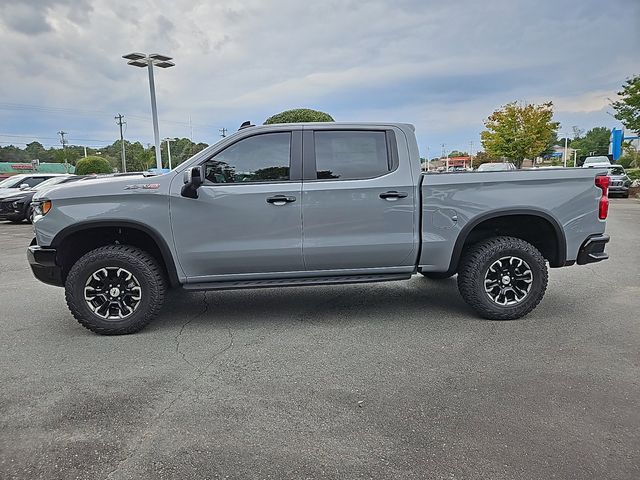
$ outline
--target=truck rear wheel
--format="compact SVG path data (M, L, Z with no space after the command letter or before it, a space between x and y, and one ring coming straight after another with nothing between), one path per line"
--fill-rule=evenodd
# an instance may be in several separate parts
M544 295L548 280L547 266L542 255L534 246L523 240L511 237L495 237L472 246L465 254L461 261L458 276L458 286L463 299L483 318L498 320L509 320L523 317L536 307Z
M145 327L158 313L162 305L166 288L163 272L153 257L141 249L126 245L108 245L88 252L77 261L70 270L65 283L65 297L70 311L80 324L93 332L104 335L117 335L135 333Z

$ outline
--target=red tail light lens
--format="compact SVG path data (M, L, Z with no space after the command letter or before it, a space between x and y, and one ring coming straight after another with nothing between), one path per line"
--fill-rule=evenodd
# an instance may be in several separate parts
M605 175L600 175L595 177L595 185L601 189L602 193L601 197L599 201L599 219L603 220L607 218L609 205L608 192L610 178Z

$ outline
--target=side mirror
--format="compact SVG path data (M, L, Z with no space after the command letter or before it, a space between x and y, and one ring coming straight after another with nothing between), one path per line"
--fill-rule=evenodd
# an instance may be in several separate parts
M26 190L30 188L30 185L26 183L24 183L19 185L19 190Z
M197 190L202 184L204 180L204 170L202 166L196 166L198 167L193 167L184 172L183 180L184 184L181 190L181 195L188 198L198 198Z

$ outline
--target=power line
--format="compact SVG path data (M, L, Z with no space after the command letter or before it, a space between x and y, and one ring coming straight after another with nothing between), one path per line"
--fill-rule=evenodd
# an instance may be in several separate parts
M85 117L89 115L111 115L111 113L105 111L63 107L41 106L35 105L0 102L0 109L7 110L30 111L28 110L37 111L42 113L46 113L81 116L79 114ZM188 121L167 120L163 120L163 123L172 123L190 127L195 126L205 128L216 128L216 126L212 124L199 124ZM128 114L129 117L148 121L151 117L142 115Z
M59 137L44 137L36 135L24 135L8 134L4 134L0 133L0 137L21 138L37 139L52 140L59 140ZM75 138L74 136L74 141L102 142L108 143L110 140L99 139L95 139Z

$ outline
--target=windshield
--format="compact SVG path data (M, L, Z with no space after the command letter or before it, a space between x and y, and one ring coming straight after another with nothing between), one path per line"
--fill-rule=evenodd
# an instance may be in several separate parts
M67 180L69 177L65 176L62 176L58 177L54 177L44 181L33 187L34 190L40 190L62 182Z
M600 163L610 163L609 158L605 156L597 156L593 157L589 157L585 160L585 164Z
M610 175L624 175L625 173L623 167L617 167L613 167L608 169L607 174Z
M0 188L11 188L18 185L21 179L25 177L21 176L12 176L0 182Z

